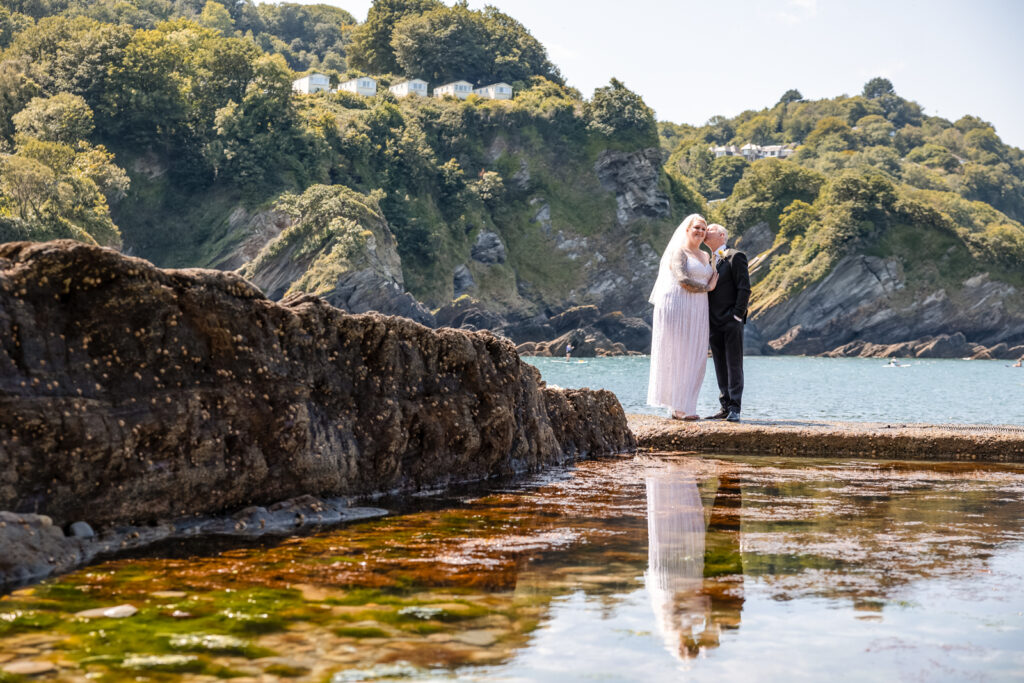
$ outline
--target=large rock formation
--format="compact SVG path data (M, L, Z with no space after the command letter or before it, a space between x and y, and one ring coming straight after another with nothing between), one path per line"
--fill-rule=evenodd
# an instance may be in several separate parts
M1019 311L1020 292L1007 283L993 281L984 273L967 278L956 291L910 291L899 260L852 254L844 258L821 280L775 306L758 309L755 295L753 320L767 342L769 352L789 354L872 355L915 355L923 357L959 357L972 355L977 347L1005 342L1009 348L1024 342L1024 316ZM887 348L905 342L907 349Z
M0 244L0 509L49 515L59 526L82 518L100 526L210 513L308 495L334 496L416 488L535 469L556 461L629 449L634 445L618 401L608 392L543 392L537 371L520 360L510 342L486 332L435 331L403 318L345 314L316 297L295 294L276 304L236 273L161 269L110 250L64 242Z
M616 192L617 218L620 225L626 225L641 217L663 219L668 218L671 212L670 200L659 184L661 172L661 149L654 147L634 152L625 152L610 150L603 151L595 163L594 168L603 189Z
M572 355L579 357L614 356L632 354L649 353L652 335L651 327L643 319L626 317L620 311L604 315L593 305L572 307L549 319L548 324L552 334L559 335L549 342L550 336L519 343L517 348L521 354L539 356L559 356L565 353L567 343L573 347Z
M276 236L264 242L258 253L239 270L272 299L280 299L289 293L306 292L316 294L342 310L354 313L373 311L406 317L427 325L435 324L431 312L405 290L404 276L395 238L375 199L343 186L312 186L300 197L291 200L292 220Z

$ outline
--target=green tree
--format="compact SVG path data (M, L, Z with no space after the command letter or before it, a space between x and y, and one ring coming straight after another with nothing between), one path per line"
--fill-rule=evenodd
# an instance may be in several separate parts
M803 97L799 90L793 89L789 89L780 97L779 103L786 104L794 102L799 102L803 100Z
M657 131L654 120L654 113L644 102L640 96L630 90L619 80L612 78L609 85L595 89L594 96L587 104L587 113L590 120L590 128L609 136L619 134L636 137L650 144L657 144Z
M765 145L773 142L774 125L772 120L769 116L763 115L756 115L736 127L736 136L741 139L757 145Z
M791 240L798 236L804 235L809 227L818 219L818 214L813 205L798 199L786 206L779 218L779 231L776 239L785 240Z
M804 151L819 154L831 151L840 151L854 148L854 135L849 125L841 117L827 116L818 121L817 125L806 138Z
M893 210L897 199L896 189L892 181L882 174L873 170L850 170L845 171L830 179L822 191L822 201L826 204L848 204L854 220L884 221L887 214Z
M95 148L80 142L73 146L57 142L39 140L20 135L17 153L0 157L0 216L9 215L19 223L14 233L30 239L52 239L58 237L68 237L88 242L116 246L120 245L120 233L110 217L108 200L123 197L128 187L127 174L113 164L113 157L102 147Z
M39 86L25 75L25 62L21 59L0 60L0 153L4 150L13 139L15 131L13 121L13 116L24 108L28 101L39 92Z
M199 23L204 26L217 31L226 36L230 36L234 30L234 23L230 14L225 6L213 0L208 0L199 16Z
M1024 220L1024 182L1012 173L1008 164L986 165L970 162L963 166L960 193L965 198L986 202L1014 219Z
M702 193L709 199L715 199L729 196L736 184L742 177L749 165L743 157L733 156L723 156L713 160L710 165L705 184L701 186Z
M939 145L931 143L926 144L912 149L906 156L906 160L910 162L921 164L930 168L940 169L948 173L954 172L959 169L960 163L954 155L947 149Z
M711 117L706 124L709 129L707 136L708 142L719 145L723 145L729 142L736 134L736 130L732 121L725 117L716 115Z
M883 117L878 115L870 115L861 118L856 123L857 130L856 133L861 142L861 145L867 147L879 145L891 145L895 128L890 122Z
M749 165L741 179L737 182L729 199L723 203L722 213L727 225L739 235L746 229L760 222L765 222L774 229L778 228L780 215L785 207L797 199L810 203L814 202L825 179L821 174L788 161L771 158L757 161Z
M37 86L40 94L66 92L82 96L94 113L98 132L105 134L112 116L105 105L109 95L120 87L114 76L122 67L125 50L134 33L130 27L106 25L85 17L69 17L58 16L41 19L36 25L18 33L4 57L23 62L25 76Z
M13 12L4 7L0 6L0 50L8 46L12 41L15 35L31 26L33 22L28 16L17 12Z
M881 77L875 77L868 81L865 85L862 93L865 98L872 99L877 99L885 95L894 95L895 91L892 82L885 78Z
M56 176L52 169L37 160L16 155L8 155L0 159L0 193L15 216L23 220L30 220L42 214L42 208L48 199L56 182Z
M375 0L368 12L366 21L353 30L349 50L349 61L351 66L369 73L400 73L400 67L395 57L392 45L392 34L398 22L408 16L421 14L445 6L438 0Z
M93 112L82 97L67 93L60 93L48 98L36 97L29 101L25 108L13 117L14 126L19 134L43 140L72 144L77 141L87 139L94 129Z
M280 172L303 144L298 134L296 115L291 97L291 72L281 55L260 57L256 62L254 75L239 102L231 101L216 111L214 125L214 138L205 146L204 155L218 176L231 182L247 185L251 191L259 191L270 170Z
M540 76L561 85L564 81L558 69L549 61L545 47L518 21L492 6L486 6L482 15L487 43L485 47L490 63L486 77L490 81L502 81L513 82L525 80L532 76Z
M505 186L501 177L498 173L491 171L485 171L480 174L478 179L471 184L471 188L473 192L480 200L489 205L494 206L505 196Z
M533 76L540 76L560 84L562 77L548 59L544 47L516 20L490 6L481 12L469 9L463 2L452 7L442 7L420 14L407 16L395 25L392 35L392 46L396 61L406 76L423 78L434 83L449 82L458 78L475 83L522 82Z
M461 4L450 8L442 7L421 14L408 16L396 24L392 37L393 55L401 72L411 77L421 78L435 84L441 84L459 78L475 83L485 76L488 58L486 51L486 30L481 16Z
M340 8L324 5L301 5L293 3L260 3L256 8L257 18L248 20L257 25L253 30L258 44L267 52L282 54L294 70L303 71L310 69L318 61L321 69L344 71L348 44L356 22L350 13ZM237 20L236 27L244 30Z

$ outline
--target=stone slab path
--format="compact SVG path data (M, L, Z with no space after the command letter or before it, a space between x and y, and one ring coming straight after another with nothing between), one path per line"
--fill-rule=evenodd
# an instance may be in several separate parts
M785 421L753 420L736 423L720 421L683 422L650 415L627 415L629 426L637 438L638 446L642 451L678 452L685 451L704 453L825 457L855 457L924 460L968 460L1002 462L1024 462L1024 426L896 424L817 421Z

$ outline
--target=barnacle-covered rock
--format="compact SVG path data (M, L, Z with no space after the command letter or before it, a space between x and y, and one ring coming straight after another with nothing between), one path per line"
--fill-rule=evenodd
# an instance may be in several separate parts
M407 319L376 314L349 315L313 296L299 293L274 303L238 274L203 270L164 270L112 250L69 241L0 244L0 509L49 515L61 526L80 519L101 526L219 512L301 496L356 496L375 492L427 487L536 469L568 458L627 450L633 442L615 397L554 400L533 367L521 361L510 341L490 333L429 328Z

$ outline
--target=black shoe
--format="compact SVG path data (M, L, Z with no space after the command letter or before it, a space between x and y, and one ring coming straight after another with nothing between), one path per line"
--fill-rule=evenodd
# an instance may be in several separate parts
M706 420L722 420L726 419L729 414L729 410L722 408L721 410L714 414L703 419Z
M729 411L725 419L730 422L739 422L741 421L739 412L733 411Z

